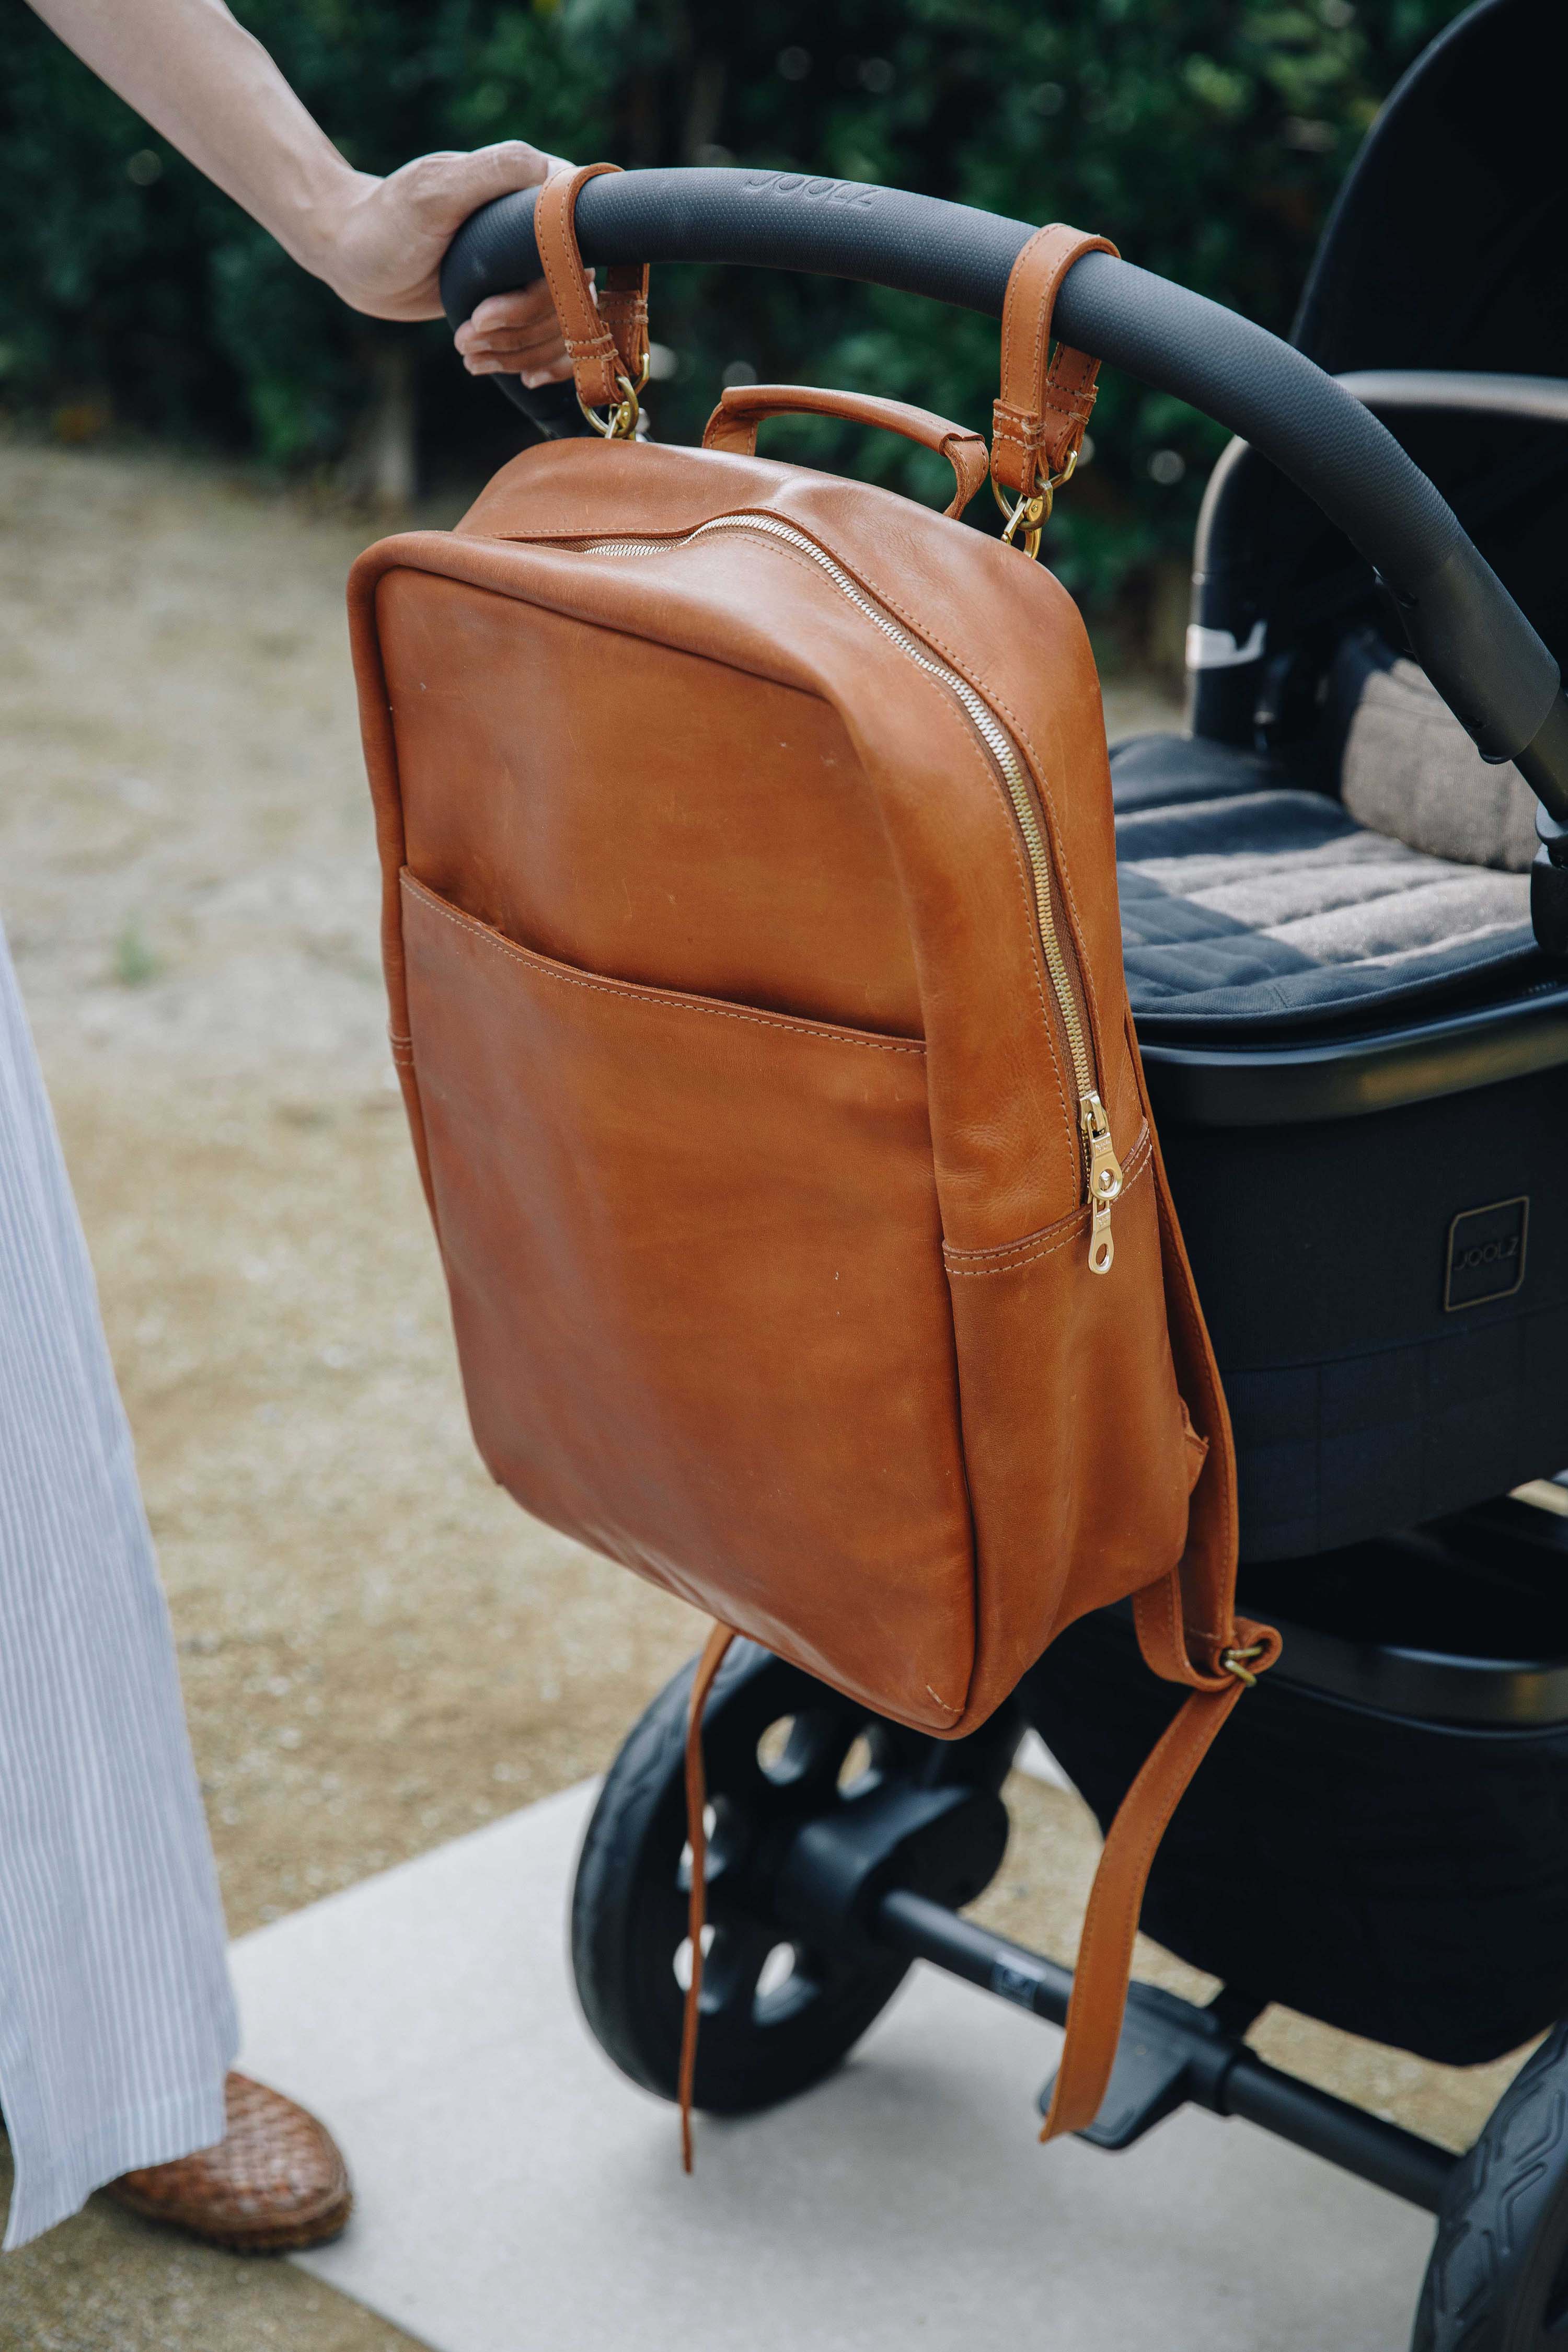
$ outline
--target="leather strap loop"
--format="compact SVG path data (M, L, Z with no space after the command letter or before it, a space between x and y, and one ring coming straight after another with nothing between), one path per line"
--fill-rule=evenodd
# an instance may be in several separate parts
M1050 331L1056 297L1066 272L1088 251L1118 252L1109 240L1058 223L1040 228L1019 253L1009 278L1003 314L999 397L994 404L991 474L999 492L1027 499L1040 485L1061 478L1074 461L1093 406L1100 362L1062 345L1050 356Z
M535 236L543 272L572 363L578 397L587 408L615 408L623 398L621 377L638 389L645 379L648 357L647 265L616 266L603 272L597 300L584 267L575 238L574 214L578 194L587 180L621 168L603 162L551 175L539 190L534 216Z
M1231 1678L1217 1662L1222 1649L1246 1643L1248 1637L1234 1633L1220 1643L1195 1635L1184 1612L1180 1570L1132 1596L1135 1632L1144 1664L1162 1679L1212 1692L1226 1688Z
M956 483L955 495L943 510L947 516L957 518L985 481L988 451L983 436L919 406L872 394L808 386L760 385L731 386L723 394L704 431L702 446L746 456L755 455L758 425L765 417L790 413L822 415L896 432L946 458L952 467Z
M1124 2017L1138 1924L1149 1868L1174 1810L1210 1747L1248 1685L1239 1675L1222 1670L1215 1684L1204 1682L1192 1671L1180 1678L1199 1683L1155 1747L1123 1800L1109 1832L1091 1891L1080 1940L1061 2057L1041 2140L1084 2129L1095 2120L1110 2081ZM1247 1664L1253 1676L1266 1670L1280 1653L1277 1631L1237 1620L1232 1646L1259 1651Z

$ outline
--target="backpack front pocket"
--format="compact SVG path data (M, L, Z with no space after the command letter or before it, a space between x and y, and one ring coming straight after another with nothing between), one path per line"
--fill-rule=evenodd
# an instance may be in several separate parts
M963 1713L975 1642L973 1548L959 1433L951 1314L931 1163L921 1045L619 981L543 958L463 913L405 872L402 898L414 1076L470 1416L487 1465L525 1507L884 1712L936 1731Z

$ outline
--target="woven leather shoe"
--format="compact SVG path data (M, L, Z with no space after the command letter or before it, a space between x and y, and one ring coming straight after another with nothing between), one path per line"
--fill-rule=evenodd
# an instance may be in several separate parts
M218 2146L164 2165L132 2171L108 2184L107 2194L131 2211L237 2252L284 2252L318 2245L341 2234L352 2212L353 2198L344 2161L326 2128L302 2107L237 2072L226 2079L226 2134Z

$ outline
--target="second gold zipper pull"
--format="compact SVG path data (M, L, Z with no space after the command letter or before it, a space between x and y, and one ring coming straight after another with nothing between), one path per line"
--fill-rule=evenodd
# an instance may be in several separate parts
M1090 1091L1080 1101L1079 1120L1088 1162L1088 1186L1091 1214L1089 1264L1091 1271L1100 1275L1109 1271L1114 1258L1114 1246L1110 1230L1111 1203L1119 1197L1123 1182L1122 1171L1113 1147L1108 1116L1099 1094Z

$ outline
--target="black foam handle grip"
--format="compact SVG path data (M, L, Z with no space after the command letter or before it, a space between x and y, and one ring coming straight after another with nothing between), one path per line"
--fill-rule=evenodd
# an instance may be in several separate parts
M1253 445L1319 505L1396 592L1435 687L1490 758L1532 755L1524 762L1531 784L1555 816L1568 821L1568 732L1555 719L1561 681L1554 657L1468 538L1446 500L1370 410L1291 346L1219 305L1103 253L1089 253L1072 267L1058 293L1055 325L1066 341L1204 411ZM689 261L784 268L885 285L1000 317L1008 274L1033 226L897 189L736 168L643 171L599 175L584 185L575 209L579 247L590 265ZM501 196L463 224L440 272L443 301L454 328L488 295L532 283L541 274L532 225L535 191ZM541 394L510 393L530 415Z

